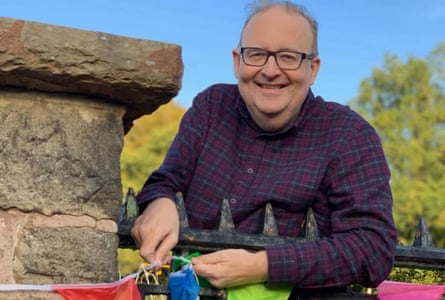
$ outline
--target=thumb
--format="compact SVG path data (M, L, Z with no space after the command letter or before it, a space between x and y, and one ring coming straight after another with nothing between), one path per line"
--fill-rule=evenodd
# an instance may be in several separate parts
M218 251L216 252L210 253L199 256L193 257L191 260L193 265L194 264L214 264L220 262L221 262L221 256L219 252Z

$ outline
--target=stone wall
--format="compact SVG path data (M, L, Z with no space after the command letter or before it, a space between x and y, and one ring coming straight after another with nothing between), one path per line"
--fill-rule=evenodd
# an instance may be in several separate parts
M171 100L180 89L183 67L180 47L172 44L149 41L18 20L0 18L0 152L0 271L0 284L37 284L110 282L118 279L117 258L117 223L122 197L119 165L124 135L130 128L134 119L153 112L161 105ZM61 299L55 294L40 292L2 292L0 299Z

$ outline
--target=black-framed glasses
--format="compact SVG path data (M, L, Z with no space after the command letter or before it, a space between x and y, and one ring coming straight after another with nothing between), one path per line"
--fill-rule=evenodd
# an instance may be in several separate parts
M284 70L294 70L298 69L301 65L304 59L312 59L316 56L313 54L309 54L296 51L289 50L269 51L265 49L253 47L241 47L240 50L243 61L245 65L251 66L260 67L264 66L267 62L270 56L273 56L277 65Z

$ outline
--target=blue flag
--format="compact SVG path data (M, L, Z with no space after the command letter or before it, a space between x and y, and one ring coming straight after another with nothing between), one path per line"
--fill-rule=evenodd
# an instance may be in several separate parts
M199 300L199 293L200 289L199 285L198 280L190 264L187 264L179 270L175 272L170 272L168 280L168 287L170 294L171 300Z

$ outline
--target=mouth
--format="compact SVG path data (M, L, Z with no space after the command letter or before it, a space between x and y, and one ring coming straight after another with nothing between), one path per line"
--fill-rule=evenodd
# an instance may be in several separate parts
M281 89L285 87L287 85L281 84L265 84L257 83L257 84L260 88L267 89Z

